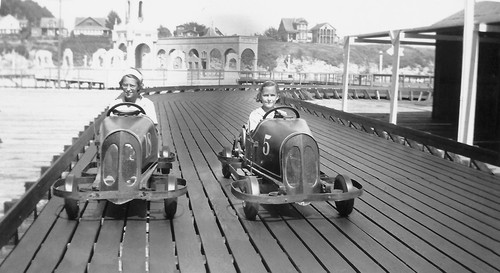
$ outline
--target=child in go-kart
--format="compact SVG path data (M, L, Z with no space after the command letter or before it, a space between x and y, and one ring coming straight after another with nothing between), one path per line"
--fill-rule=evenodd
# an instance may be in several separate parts
M143 86L143 77L142 73L138 70L134 68L130 68L125 71L119 83L121 88L123 92L118 98L110 103L110 107L120 103L126 102L133 103L141 107L145 112L148 117L152 120L156 127L158 124L157 117L154 105L152 101L147 98L145 98L139 93ZM127 106L120 106L117 110L122 113L132 112L137 109Z
M247 132L251 132L255 130L255 129L259 123L263 118L264 114L275 107L275 105L279 98L279 88L277 84L273 81L265 81L259 88L259 93L257 94L256 101L262 103L262 106L256 109L250 113L249 118L247 122L244 126ZM265 118L270 118L283 117L286 113L278 110L274 115L269 115Z

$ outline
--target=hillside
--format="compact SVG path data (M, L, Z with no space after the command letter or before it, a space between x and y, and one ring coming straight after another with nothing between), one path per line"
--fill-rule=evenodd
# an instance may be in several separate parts
M258 65L261 69L279 71L310 72L329 72L333 73L342 72L343 64L343 45L303 44L282 42L260 36L258 51ZM351 73L377 73L379 64L379 52L382 52L383 58L383 73L391 73L392 57L386 51L392 46L388 45L373 45L353 45L351 50L350 61ZM434 50L431 48L404 46L404 55L401 59L401 66L403 71L408 74L425 74L432 73L434 68ZM288 55L290 55L290 64L286 60Z

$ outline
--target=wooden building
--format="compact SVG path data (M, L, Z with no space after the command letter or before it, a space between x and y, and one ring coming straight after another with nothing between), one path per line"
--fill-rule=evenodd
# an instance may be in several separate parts
M312 34L312 43L327 44L334 44L338 43L339 39L338 34L337 36L336 30L331 24L327 23L320 23L310 29L310 31Z
M4 35L19 34L21 30L20 20L9 14L8 15L1 17L0 18L0 35Z
M457 126L457 141L472 145L478 145L489 149L500 150L500 2L485 1L476 3L472 2L467 8L430 26L417 28L351 36L346 38L346 53L349 53L349 47L351 43L386 43L398 48L402 45L425 45L435 47L435 69L433 103L433 119L451 122ZM468 26L466 22L470 22L471 46L464 47L464 27ZM393 79L399 75L399 54L393 54ZM391 103L391 120L395 120L397 113L397 100ZM398 89L397 81L392 83L392 91L394 95ZM468 13L471 19L465 21ZM468 51L472 53L463 54Z
M305 19L301 18L282 18L278 30L278 34L281 40L287 42L295 42L304 43L309 42L308 33L308 23Z
M75 24L73 32L75 36L79 35L94 36L111 36L111 30L106 25L106 18L84 17L79 17L75 19Z

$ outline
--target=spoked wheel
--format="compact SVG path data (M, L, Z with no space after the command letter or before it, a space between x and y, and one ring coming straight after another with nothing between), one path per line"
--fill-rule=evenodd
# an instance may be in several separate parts
M259 203L251 202L244 201L243 205L243 209L245 214L245 217L249 220L255 220L258 212L259 207ZM253 176L249 176L248 178L249 178L245 184L244 192L253 195L260 195L260 191L259 184L257 177Z
M66 211L68 218L69 219L73 220L79 217L79 209L78 200L70 199L65 197L64 202L64 207ZM73 174L69 174L65 179L65 181L64 188L65 186L65 191L70 192L77 192L78 190L78 186L76 183L75 178Z
M165 215L167 219L173 219L176 213L177 209L177 197L173 198L164 199L164 207ZM168 191L172 191L177 190L177 180L175 179L170 180L170 178L167 184L167 189Z
M339 189L343 191L343 192L347 192L353 189L354 189L353 185L350 178L346 175L337 175L334 182L334 189ZM350 200L339 201L335 201L336 207L340 215L340 216L344 217L349 215L353 210L354 206L354 199L348 199Z

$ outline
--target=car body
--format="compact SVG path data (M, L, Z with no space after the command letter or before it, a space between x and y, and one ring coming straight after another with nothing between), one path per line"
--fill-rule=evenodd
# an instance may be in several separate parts
M328 177L320 171L320 163L319 148L305 120L300 118L296 109L288 107L278 107L266 113L265 117L272 112L288 110L293 112L296 116L267 119L263 119L257 126L253 132L242 130L240 139L235 141L232 148L226 147L218 156L222 164L223 175L227 178L233 175L236 181L232 183L232 193L238 198L245 201L244 210L246 218L255 219L258 209L258 204L271 204L292 203L307 204L312 201L330 200L335 202L340 215L347 216L353 211L354 199L362 194L362 186L357 182L351 179L346 175L339 175L334 178ZM246 175L241 175L242 171Z
M98 126L95 143L96 157L80 175L71 174L57 182L53 187L54 195L65 198L65 208L69 218L77 218L79 209L77 202L90 199L99 200L107 200L119 205L135 199L154 200L164 200L166 216L171 219L175 214L177 205L177 197L187 192L185 181L169 174L175 155L168 151L168 147L164 147L159 152L160 137L151 119L145 115L144 110L138 105L127 103L122 103L114 106L108 110L107 115ZM111 115L119 106L134 107L140 110L128 114Z

